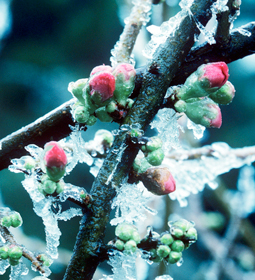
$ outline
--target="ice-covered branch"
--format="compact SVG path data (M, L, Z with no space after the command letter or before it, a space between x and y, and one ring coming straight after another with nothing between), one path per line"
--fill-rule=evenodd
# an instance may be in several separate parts
M97 253L99 248L103 243L103 239L106 226L108 223L112 200L116 193L116 188L120 187L130 171L133 161L138 151L137 146L127 139L130 132L127 128L124 130L122 129L116 138L92 187L91 194L93 199L93 203L91 207L91 213L82 219L73 255L65 275L64 279L92 279L95 270L100 262L100 258ZM158 47L154 54L153 58L146 67L147 71L144 74L142 87L139 95L124 121L130 127L134 125L139 126L142 130L148 126L160 107L165 95L165 93L179 66L184 60L194 43L194 36L198 31L194 21L187 12L181 19L173 36L169 36L165 42ZM201 1L195 0L190 8L192 12L200 22L206 23L210 17L209 8L214 1Z

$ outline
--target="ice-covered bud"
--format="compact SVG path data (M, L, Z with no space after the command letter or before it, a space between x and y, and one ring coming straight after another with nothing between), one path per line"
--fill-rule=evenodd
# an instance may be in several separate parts
M124 106L126 105L126 101L128 97L129 97L133 90L135 85L135 80L136 72L133 65L126 63L121 63L123 64L119 64L114 68L113 73L114 77L115 75L116 85L114 93L114 96L118 102Z
M235 9L239 9L241 5L241 0L234 0L233 2L233 6Z
M30 156L23 156L22 159L24 159L25 163L24 162L24 167L26 170L30 170L34 168L36 164L35 160Z
M186 232L189 228L193 226L193 224L188 221L184 219L180 219L178 220L170 223L171 227L178 228L179 228L184 232Z
M145 152L151 152L156 150L162 147L162 141L159 136L154 136L148 139L150 140L146 143L146 144L142 146L142 151Z
M233 99L235 95L235 89L232 83L228 81L220 88L220 89L215 92L214 92L208 96L212 99L212 100L219 104L226 105L230 103Z
M153 151L148 153L146 157L146 159L151 165L155 166L159 166L162 162L164 158L164 153L163 149L159 148L160 149L157 149Z
M171 250L170 250L169 246L165 245L159 245L159 247L157 249L157 255L162 258L164 258L168 256Z
M89 81L90 92L91 98L95 104L99 105L100 106L105 102L111 98L113 97L113 93L115 89L115 77L111 73L107 71L102 71L104 72L99 72L91 77Z
M124 250L129 253L134 253L137 249L137 245L135 241L134 240L130 240L126 242L124 246Z
M195 98L187 100L186 103L185 113L190 120L197 124L204 125L202 126L209 127L220 128L222 123L222 118L221 111L218 105L214 101L207 97L203 97L205 98ZM178 112L178 106L175 106L175 107ZM175 104L178 104L179 100L178 102Z
M197 239L197 230L193 227L191 227L185 234L185 236L187 239L196 241Z
M105 106L103 107L98 108L95 112L97 118L102 122L111 122L113 120L109 114L107 113L106 108Z
M161 243L165 245L170 245L172 244L174 240L171 234L167 233L163 235L160 239Z
M133 233L135 230L135 228L131 225L126 223L122 223L118 225L115 230L115 235L120 238L120 239L124 241L128 241L128 240L132 239Z
M88 79L80 79L75 82L70 82L68 86L68 90L73 96L77 98L80 103L85 106L86 105L85 102L83 95L83 90L87 85Z
M171 251L168 258L168 262L172 264L177 263L182 257L182 253L180 252Z
M117 239L115 243L116 250L117 249L121 251L124 250L124 246L125 244L122 240L118 239Z
M49 267L51 265L52 261L46 254L40 254L37 258L38 260L42 262L43 265Z
M9 254L9 246L5 245L1 247L0 248L0 259L6 260L7 258L8 260Z
M184 232L181 228L177 227L171 227L171 233L174 237L178 239L179 238L183 237L184 233Z
M105 64L101 65L100 65L93 68L90 74L90 76L92 76L97 73L100 72L104 71L105 72L109 72L111 73L113 69L112 68L111 66L107 65L103 65Z
M43 194L47 195L48 194L52 194L56 191L57 187L57 186L56 182L55 182L50 179L46 179L48 180L44 180L42 183L42 186Z
M63 192L64 190L65 184L63 180L61 180L57 182L56 185L56 190L55 190L57 194L59 194Z
M176 184L174 179L172 175L169 170L165 167L152 167L147 169L144 173L140 174L139 173L139 178L143 183L146 188L151 192L157 195L165 195L175 191L176 187Z
M96 143L100 145L101 144L106 145L104 146L110 147L112 145L114 138L111 132L107 130L103 129L101 129L97 131L95 135L94 140Z
M86 123L90 116L90 115L86 107L84 106L77 106L74 110L73 112L73 116L76 121L80 123Z
M14 213L10 215L11 221L11 226L15 228L16 228L22 225L23 221L21 216L18 212L14 212Z
M10 227L12 224L11 217L9 215L5 215L7 216L2 217L0 221L1 225L5 227Z
M65 152L61 146L56 142L55 141L51 141L51 142L45 144L44 149L45 153L44 157L44 161L46 168L46 172L50 179L53 181L57 182L65 173L65 169L67 162L67 157Z
M184 243L180 240L175 240L171 245L171 250L178 252L182 252L183 251L185 247Z
M228 68L227 64L224 62L217 62L215 63L210 63L203 65L198 68L199 77L198 78L201 83L203 88L219 88L223 86L227 81L229 77Z
M8 255L9 253L9 258L12 259L17 260L21 258L22 256L22 250L19 246L15 245L11 245L9 248Z

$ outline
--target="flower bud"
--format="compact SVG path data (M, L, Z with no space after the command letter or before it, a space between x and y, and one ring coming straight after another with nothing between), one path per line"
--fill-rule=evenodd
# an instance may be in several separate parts
M95 139L96 143L102 144L108 146L109 148L112 144L114 140L114 138L112 134L112 133L107 130L103 129L98 130L95 134L94 141Z
M30 170L34 168L36 163L35 164L35 160L30 156L23 156L22 159L24 159L25 162L24 167L26 170Z
M124 246L124 250L129 253L134 253L137 249L137 245L135 241L134 240L130 240L126 242Z
M13 245L12 247L12 244L9 248L9 252L8 252L10 260L11 259L17 260L20 259L22 256L22 250L19 246Z
M90 115L85 106L78 106L74 109L73 116L74 118L77 122L82 123L86 123L89 118Z
M175 228L179 228L184 232L186 232L191 226L192 228L192 224L188 221L184 219L180 219L178 220L170 223L170 226Z
M80 79L75 82L73 82L69 83L68 87L68 91L75 97L76 97L79 102L83 105L85 106L86 105L85 102L83 95L83 90L87 85L88 79Z
M187 239L196 241L197 239L197 230L193 227L191 227L185 234L185 236Z
M59 194L63 192L64 190L65 184L63 180L61 180L57 182L56 185L56 190L55 190L57 194Z
M183 230L178 227L171 227L170 230L171 234L176 238L182 238L184 234Z
M148 139L150 140L146 143L146 144L142 146L142 151L145 152L152 152L162 147L162 141L159 136L154 136Z
M104 107L102 107L98 108L95 112L96 116L100 121L105 122L111 122L113 120L107 112L106 109L105 105Z
M175 191L176 187L175 181L172 175L169 170L165 167L151 167L146 170L146 172L139 174L139 178L143 183L146 188L151 192L157 195L165 195Z
M11 217L7 215L7 216L2 217L1 220L1 225L5 227L10 227L12 224Z
M167 233L163 235L160 239L161 243L165 245L170 245L172 244L174 240L171 234Z
M168 256L171 250L170 250L169 246L165 245L159 245L159 247L157 249L157 255L162 258L164 258Z
M133 65L125 63L121 63L116 66L113 71L113 75L115 76L116 84L115 90L114 92L114 96L117 101L124 106L126 105L126 101L127 99L131 94L134 88L135 84L135 77L136 73L134 68Z
M46 168L46 172L50 179L56 182L65 174L65 169L67 162L67 157L64 151L59 145L56 141L51 141L44 146L45 153L44 158L44 160Z
M217 103L220 104L226 105L230 103L233 99L235 95L235 89L232 83L228 81L220 88L220 89L216 91L209 95L210 98Z
M6 244L5 246L0 247L0 259L6 260L7 258L8 260L9 254L9 248Z
M121 223L120 225L119 223L115 230L115 235L120 238L120 239L124 241L128 241L128 240L132 239L134 231L136 231L136 230L132 225L125 223Z
M112 68L111 66L107 65L102 64L104 65L100 65L93 68L90 74L90 76L92 76L97 73L100 72L109 72L111 73L113 69Z
M118 239L117 239L115 243L115 247L119 250L121 251L124 250L124 246L125 244L122 240Z
M139 232L136 230L134 230L131 239L132 237L132 241L133 239L136 243L137 245L141 240L141 238Z
M42 184L42 190L47 194L52 194L56 191L57 187L57 186L56 182L55 182L50 179L45 180Z
M103 102L109 101L113 97L113 93L115 89L115 79L113 75L109 72L105 71L101 72L99 72L91 77L89 81L90 91L91 98L95 104L101 106Z
M155 166L159 166L162 162L164 158L164 153L163 149L160 148L158 149L148 153L146 157L146 159L151 165Z
M41 254L37 257L38 259L38 260L42 262L44 266L50 267L49 266L51 265L52 261L46 254Z
M220 128L222 123L222 118L221 111L218 105L208 97L203 97L205 98L198 98L190 99L186 101L186 109L185 113L190 120L197 124L203 125L203 126L207 127L211 127Z
M184 247L184 243L180 240L175 240L171 245L171 250L172 250L176 252L181 252L183 251L185 246Z
M14 213L10 215L11 221L11 226L15 228L21 226L23 222L21 215L17 212Z
M180 252L171 251L168 258L168 262L172 264L177 263L182 257L182 253Z

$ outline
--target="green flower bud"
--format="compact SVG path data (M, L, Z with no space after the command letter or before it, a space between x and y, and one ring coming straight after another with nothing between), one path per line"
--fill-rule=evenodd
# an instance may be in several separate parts
M135 241L134 240L130 240L126 242L124 246L124 249L126 252L133 253L137 250L137 245Z
M172 264L177 263L182 257L182 253L180 252L171 251L168 258L168 262Z
M101 129L97 131L95 135L94 139L97 143L101 143L108 146L111 146L114 140L114 138L112 134L112 133L107 130L103 129Z
M10 216L5 216L1 218L1 225L5 227L10 227L12 223L11 218Z
M23 222L21 215L17 212L13 213L11 216L10 214L11 222L11 226L15 228L21 226Z
M174 105L175 108L178 112L183 113L181 112L186 112L186 108L187 106L186 102L182 100L178 100Z
M160 239L161 243L165 245L170 245L172 244L174 240L171 234L167 233L168 234L164 234Z
M80 79L75 82L73 82L69 83L68 87L68 91L75 97L77 98L79 102L85 106L85 101L83 97L83 90L87 85L88 79Z
M94 115L91 115L87 121L86 123L88 126L92 126L96 123L97 119Z
M10 246L9 249L9 253L8 251L9 257L10 259L14 259L17 260L21 258L22 256L22 250L19 246L13 245L15 246Z
M117 239L115 243L115 247L119 250L122 250L120 251L124 250L124 246L125 244L122 240L118 239Z
M185 237L190 240L195 240L196 242L197 238L197 230L193 227L192 227L185 233Z
M171 249L176 252L181 252L183 251L185 246L184 247L184 243L180 240L175 240L171 245Z
M159 247L157 249L157 255L162 258L164 258L168 256L171 250L170 250L169 246L165 245L159 245Z
M152 152L162 147L162 141L159 136L154 136L149 139L149 141L145 144L147 145L142 146L142 150L145 152Z
M15 266L19 264L19 259L15 259L9 258L9 262L11 266Z
M128 240L132 239L134 231L136 231L136 229L131 225L126 223L122 223L118 225L115 230L115 235L120 238L120 239L124 241L128 241Z
M9 248L6 244L5 246L0 247L0 259L6 260L7 258L8 260L9 254Z
M193 225L190 222L184 219L180 219L170 224L172 226L175 228L179 228L184 232L185 232Z
M146 159L151 165L156 166L160 165L162 162L164 158L164 153L163 149L160 148L158 149L148 153L148 156L147 154Z
M180 238L183 237L184 233L183 230L177 227L175 228L176 227L171 227L171 230L170 231L172 235L176 238Z
M137 245L141 240L141 239L140 235L138 231L134 230L132 236L132 241L133 239L136 243Z
M64 190L65 184L63 180L60 180L60 181L56 183L56 193L59 194L63 192Z
M103 107L98 108L95 112L96 114L96 116L100 121L105 122L111 122L113 120L107 112L105 106Z
M43 183L42 190L47 194L52 194L56 191L57 187L57 186L56 182L53 181L49 179L47 181L46 179Z
M84 106L79 106L75 108L73 114L75 120L80 123L86 123L89 118L90 115L86 107Z
M34 168L36 163L34 159L30 156L24 156L21 158L25 160L24 168L27 170L30 170Z
M111 113L118 109L118 107L115 101L111 101L106 107L106 111L109 113Z
M45 266L49 267L51 265L52 261L46 254L41 254L38 256L38 260L42 262L44 266Z
M209 97L214 101L219 104L227 105L228 104L232 101L235 95L235 89L231 82L227 81L220 89L210 94Z

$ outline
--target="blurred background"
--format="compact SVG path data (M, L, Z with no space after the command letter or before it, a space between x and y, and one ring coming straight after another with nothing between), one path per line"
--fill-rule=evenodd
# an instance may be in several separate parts
M0 122L1 126L0 139L35 120L70 99L71 95L67 90L68 83L88 76L92 68L101 64L110 64L110 52L122 31L123 20L131 10L131 1L117 0L100 1L72 0L0 0ZM228 203L223 198L223 193L230 189L235 191L239 170L233 170L221 178L219 187L215 192L208 188L200 195L192 196L188 207L182 210L178 204L166 198L164 202L165 208L157 210L167 219L172 212L191 219L190 210L204 217L199 226L204 230L202 238L185 253L183 266L153 265L150 274L140 273L139 279L153 279L158 275L169 273L175 280L198 279L255 279L254 270L255 266L254 215L252 211L245 219L246 223L241 223L242 231L250 234L237 234L226 258L230 260L230 265L235 273L229 275L220 267L220 277L215 273L208 276L205 272L218 265L219 261L209 245L213 243L220 248L225 245L227 231L233 221ZM207 130L204 137L197 145L209 144L216 141L224 141L234 148L254 145L255 139L254 109L255 103L254 83L255 79L255 54L229 65L230 71L230 80L236 87L236 96L230 105L222 107L223 123L221 129L213 129ZM44 229L40 219L34 214L29 196L21 186L22 174L13 174L7 170L0 171L1 206L7 206L21 213L24 221L22 232L18 229L16 234L18 242L28 244L31 250L44 250ZM57 280L62 278L74 244L79 224L79 217L65 223L59 223L62 230L60 258L52 267L53 274L50 279ZM163 5L153 7L152 24L159 25L180 10L177 0L167 0ZM66 181L89 189L94 179L86 165L78 165L72 174L67 177ZM238 27L254 20L255 4L254 0L244 0L241 6L241 14L234 24ZM142 55L142 50L150 37L144 28L139 37L135 50L136 67L144 65L146 60ZM116 124L103 124L99 122L83 134L86 141L93 139L96 129L103 128L111 130L118 128ZM163 219L156 222L159 231L165 227ZM147 271L146 265L138 263L138 271ZM100 268L106 273L110 273L108 265L104 264ZM113 238L113 231L109 229L107 240ZM37 275L33 272L25 279L30 279ZM159 207L159 201L155 199L154 207ZM153 224L156 217L148 219ZM8 279L8 273L0 279ZM94 279L98 280L102 276L96 275Z

